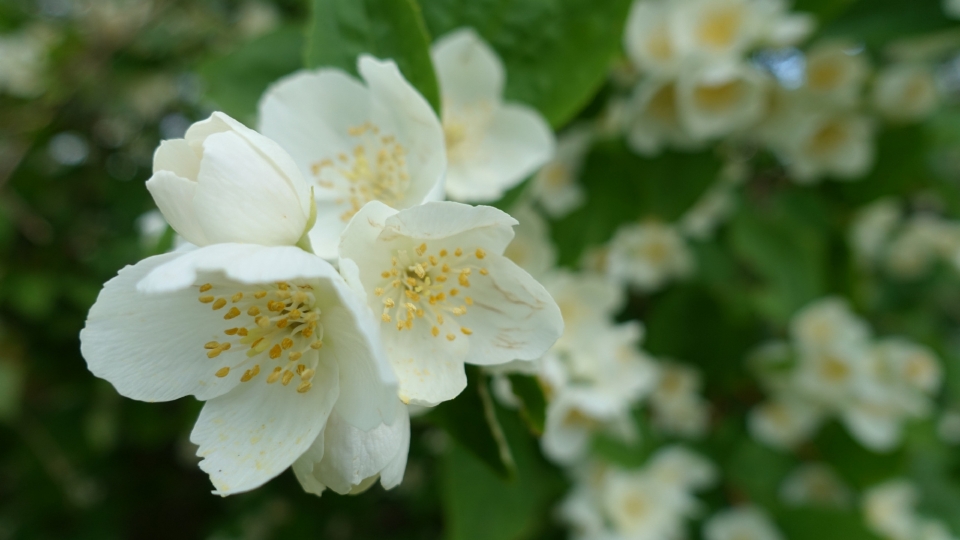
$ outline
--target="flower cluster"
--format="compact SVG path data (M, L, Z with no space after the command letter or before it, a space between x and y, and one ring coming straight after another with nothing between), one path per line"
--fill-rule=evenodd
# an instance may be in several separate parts
M865 520L872 531L883 538L891 540L951 540L955 538L943 522L920 515L916 508L919 502L919 494L917 488L909 480L897 478L868 489L863 495L862 506Z
M939 388L942 376L939 360L929 349L900 337L872 338L869 327L852 313L844 301L836 298L826 298L813 303L796 314L791 323L791 338L789 343L774 342L764 346L753 356L754 368L773 398L751 411L749 422L752 434L759 440L777 447L793 447L809 439L827 418L835 417L841 420L853 437L866 447L876 451L890 451L900 443L903 423L908 419L927 417L931 411L931 395Z
M296 73L275 83L260 101L260 133L219 112L189 128L184 138L164 141L155 153L148 189L164 218L185 242L174 252L144 259L105 284L81 334L81 349L91 371L134 400L165 401L191 395L206 402L190 438L219 495L252 490L290 467L306 491L320 495L326 488L342 494L364 491L378 479L386 489L400 484L411 437L406 403L430 406L455 398L466 385L464 363L490 365L539 359L562 333L560 310L543 287L502 253L513 238L514 218L494 208L443 201L445 176L461 189L496 190L546 160L553 146L547 129L524 134L508 126L544 123L531 110L499 104L486 94L475 104L445 85L445 96L478 118L458 120L456 126L480 130L451 147L446 106L444 124L393 63L362 55L357 65L362 82L335 68ZM490 57L477 66L470 51L446 53L443 40L438 44L437 67L488 82ZM489 159L502 158L515 169L510 173L465 159L448 173L448 159L475 151Z

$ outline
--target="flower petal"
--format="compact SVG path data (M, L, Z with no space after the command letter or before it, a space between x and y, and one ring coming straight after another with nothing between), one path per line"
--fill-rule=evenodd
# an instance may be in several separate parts
M431 54L443 98L458 103L475 103L481 101L500 102L505 78L505 71L500 59L494 50L471 28L463 28L448 34L436 40L431 48Z
M555 139L552 131L539 113L529 107L513 104L505 104L494 111L484 136L474 151L465 154L463 158L450 164L447 180L447 193L451 198L471 202L487 202L499 199L505 191L513 187L550 160L554 153Z
M367 432L357 429L341 419L336 414L331 415L324 433L324 452L323 459L315 465L313 472L316 479L337 493L348 494L370 477L377 475L400 455L405 457L409 449L410 431L409 416L405 413L396 418L392 425L382 424Z
M563 332L563 320L558 306L541 284L510 260L498 255L490 255L485 259L488 275L475 278L469 291L474 303L458 321L461 325L470 329L470 350L465 362L480 365L494 365L517 359L532 360L540 357L553 345Z
M198 219L207 233L209 241L217 243L230 242L256 243L266 245L295 245L305 232L309 210L304 212L298 194L291 188L291 181L279 172L269 160L253 150L244 138L232 131L210 135L203 142L204 154L200 167L197 190L194 202ZM294 171L300 181L300 171Z
M211 362L204 353L204 343L221 336L223 321L218 317L208 317L209 309L198 303L195 290L189 289L153 295L138 292L136 285L146 275L156 268L177 259L181 255L176 253L151 257L120 271L118 276L107 282L90 312L85 327L80 333L81 351L91 372L113 384L119 393L129 398L150 401L167 401L193 394L200 400L215 398L237 385L241 372L234 373L224 378L215 377L215 373L222 365Z
M398 331L385 327L384 340L391 363L399 382L399 397L404 403L426 406L433 406L456 397L466 386L467 381L462 359L467 356L469 342L460 335L460 339L449 340L443 336L434 337L428 332L426 327L418 327L414 329Z
M200 157L185 139L162 140L154 155L153 164L153 172L169 171L182 178L195 181L199 172L200 162Z
M198 456L203 457L199 467L209 474L218 494L227 495L250 490L259 486L281 473L309 449L324 428L339 393L337 364L320 357L311 389L303 393L298 392L295 385L267 384L261 380L239 385L232 391L205 404L190 437L191 442L199 445Z
M321 496L326 486L317 479L313 472L316 464L322 460L324 453L324 448L325 432L322 430L308 450L303 454L293 463L291 467L297 479L300 483L305 492Z
M193 202L197 189L197 182L181 177L168 170L158 170L146 183L147 188L164 217L177 233L191 243L199 245L205 245L209 243L207 236L199 220Z
M519 224L516 220L503 211L487 206L474 206L448 201L426 203L396 214L384 220L384 229L378 239L388 241L400 236L426 241L439 240L454 237L465 246L481 246L491 253L502 253L514 236L512 226Z

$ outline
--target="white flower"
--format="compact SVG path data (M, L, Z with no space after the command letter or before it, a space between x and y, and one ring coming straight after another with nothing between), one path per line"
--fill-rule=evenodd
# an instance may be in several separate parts
M661 482L670 485L677 486L685 490L697 491L710 487L716 482L718 475L717 467L698 454L682 446L674 445L659 449L648 461L646 466L648 473Z
M784 396L775 400L764 403L754 408L748 415L748 425L751 435L758 440L768 445L779 448L791 448L809 439L819 427L823 416L816 406L796 397Z
M663 483L643 471L628 471L612 470L605 481L602 493L602 503L607 515L620 537L635 540L659 540L678 537L683 529L683 517L695 508L695 501L691 495L678 486Z
M948 222L935 215L918 214L907 220L903 227L894 237L887 249L885 265L894 276L904 279L916 278L929 271L938 258L943 258L950 262L957 263L956 257L960 252L960 225L955 222Z
M464 28L441 37L430 48L441 94L443 126L448 159L447 194L450 198L467 202L493 202L549 160L554 152L554 136L549 126L538 112L527 106L502 101L505 72L502 62L494 50L471 29Z
M868 173L874 162L875 152L873 140L874 124L868 117L852 113L834 113L812 109L802 109L791 117L792 127L781 136L781 142L776 149L793 179L800 183L813 183L825 176L830 176L840 180L854 180Z
M0 35L0 91L21 98L33 98L43 93L46 87L45 77L49 62L49 49L53 41L54 32L41 25L36 25L14 33Z
M186 131L185 139L164 140L155 152L153 163L154 175L145 183L163 215L177 233L190 243L199 246L230 242L280 246L304 245L308 229L312 223L312 200L309 187L289 155L273 141L241 124L223 113L215 112L208 119L194 124Z
M347 280L365 292L369 306L380 313L387 352L400 381L400 399L420 405L432 405L455 397L466 385L463 363L489 365L539 358L560 336L563 325L559 308L542 286L502 254L513 237L514 219L492 207L476 207L450 202L432 202L398 212L374 200L361 209L344 231L340 247L340 268Z
M626 107L626 117L627 142L632 150L642 155L656 155L666 147L670 146L682 149L696 149L700 141L687 132L681 122L678 110L677 85L675 79L650 78L637 85Z
M623 35L624 47L628 56L637 68L647 73L671 75L676 71L681 60L670 19L672 2L657 0L635 0L632 5Z
M363 79L363 83L337 69L298 72L282 79L268 89L259 104L260 126L263 133L277 141L292 155L297 165L313 186L317 207L317 223L309 234L316 253L327 259L335 259L340 235L349 220L367 201L376 200L400 210L443 197L443 179L447 160L443 148L443 132L438 119L428 103L406 80L392 61L380 61L363 54L358 61L358 70Z
M715 514L704 523L703 530L703 536L705 540L783 540L783 536L765 513L755 506L745 506L736 508L726 509Z
M555 265L557 258L556 250L550 238L548 225L542 217L528 204L521 204L510 210L509 214L517 220L518 224L515 228L515 236L504 252L504 256L508 258L536 278L542 277Z
M312 445L291 467L305 491L319 495L327 487L340 494L355 494L366 490L379 478L384 489L390 489L400 484L405 470L410 440L410 425L408 412L404 406L392 423L383 423L369 431L359 429L340 418L336 412L331 414L325 429Z
M849 343L865 344L870 336L870 328L852 312L844 299L829 297L811 303L795 314L790 323L790 332L791 336L801 349L821 350L836 344Z
M189 251L151 257L123 270L104 286L81 334L81 350L91 372L111 382L122 395L143 401L167 401L190 395L206 402L190 438L199 447L200 467L210 475L218 494L227 495L255 488L282 472L310 448L333 413L360 430L369 430L383 422L392 422L398 408L395 381L379 343L378 329L368 309L327 262L296 247L268 247L245 244L220 244Z
M531 182L529 194L534 198L550 217L561 218L582 205L585 200L585 194L577 181L583 161L590 148L594 138L593 130L588 126L580 124L566 130L559 136L555 156L538 171Z
M622 308L626 298L621 288L615 283L601 275L591 272L574 273L558 267L542 279L543 284L559 307L564 323L564 332L555 345L554 349L564 351L592 349L598 332L609 327L612 319Z
M917 518L915 511L915 507L918 501L918 494L916 488L906 479L894 479L868 489L864 494L862 504L866 521L869 527L876 533L894 540L912 540Z
M816 18L812 15L807 13L789 12L790 5L787 0L755 0L753 9L757 12L757 16L761 19L758 38L761 44L776 47L787 47L796 45L808 38L816 28Z
M812 463L799 466L786 476L780 488L780 498L789 505L796 506L813 505L844 508L853 500L851 491L829 466L817 463Z
M621 226L609 244L608 265L608 273L612 279L646 292L657 290L672 280L685 277L692 272L694 263L692 255L682 237L674 227L657 222Z
M689 0L684 2L678 2L672 15L671 22L678 49L686 56L702 61L712 63L736 58L753 44L760 32L758 12L749 0Z
M903 122L921 120L927 116L937 107L939 100L934 72L928 65L902 63L889 66L878 73L873 87L873 105L883 115L890 120Z
M759 70L745 63L737 63L682 70L677 80L677 107L684 129L695 139L704 139L723 136L748 127L758 121L764 111L767 79Z
M902 211L898 200L891 198L884 198L870 204L858 211L850 228L850 243L858 258L865 263L872 263L877 261L883 252L893 231L900 223L902 219Z
M691 438L702 437L708 429L709 415L709 403L699 393L702 383L700 373L693 368L670 362L664 362L659 365L660 377L650 400L653 423L658 429L666 433Z
M940 386L942 375L940 363L934 353L929 349L903 338L892 337L878 341L874 348L874 353L880 356L891 378L898 383L904 383L912 389L928 394L935 392Z
M816 44L806 52L806 68L804 89L811 96L830 105L841 106L853 106L859 101L865 80L869 74L869 65L862 51L855 45L841 41L827 41Z

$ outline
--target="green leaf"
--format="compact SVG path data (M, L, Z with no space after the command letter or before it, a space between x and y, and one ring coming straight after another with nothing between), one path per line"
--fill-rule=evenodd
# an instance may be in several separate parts
M534 538L550 520L548 514L564 490L564 483L558 472L540 456L536 440L528 433L519 417L514 413L495 406L495 411L516 461L518 474L509 480L497 475L463 442L453 442L444 456L441 464L443 501L447 540L514 540Z
M797 0L792 8L796 11L802 11L812 14L817 17L817 22L821 25L839 16L857 0Z
M845 10L842 15L824 28L822 34L825 36L862 41L868 46L879 50L890 42L900 38L919 35L954 26L954 22L947 18L943 10L941 0L857 0L850 8Z
M504 478L511 478L515 473L514 460L494 410L494 406L485 378L480 369L474 366L466 366L468 381L467 388L456 398L436 406L424 418L446 431L453 439L465 447L494 472Z
M555 128L565 124L587 105L606 79L611 64L620 53L622 31L631 0L519 0L507 2L500 0L422 0L426 24L435 37L462 27L473 27L502 56L507 72L505 95L507 99L526 103L538 109Z
M535 377L518 374L512 374L509 378L513 392L521 402L520 415L534 434L541 435L544 431L546 411L546 399L541 386Z
M581 181L587 196L587 204L552 225L552 236L559 249L561 263L567 265L575 264L586 247L601 244L609 240L619 226L625 223L649 218L671 222L679 218L715 180L720 169L720 161L711 153L689 153L667 152L652 158L639 156L629 151L621 141L610 141L596 145L586 159L581 176Z
M839 510L815 508L784 509L776 514L776 520L786 538L793 540L881 540L867 529L859 513L854 510L843 511Z
M227 55L208 59L200 64L198 72L204 84L206 98L218 109L251 126L255 124L258 101L267 87L278 79L302 67L301 54L303 43L302 30L298 27L286 26L276 31L246 43Z
M419 6L415 0L312 0L312 18L308 29L304 57L307 67L336 67L356 76L357 57L366 53L381 59L393 59L405 77L427 100L435 110L439 112L439 91L429 52L430 37L424 24Z

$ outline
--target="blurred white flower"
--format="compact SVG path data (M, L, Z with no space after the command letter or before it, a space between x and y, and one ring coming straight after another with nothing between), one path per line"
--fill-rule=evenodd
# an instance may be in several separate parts
M510 210L510 214L519 224L514 228L515 236L511 242L504 251L504 255L534 277L540 279L555 265L557 258L556 250L550 238L548 224L529 204L519 204Z
M663 362L659 364L660 375L657 385L650 398L650 405L653 423L658 429L668 434L691 438L699 438L705 434L709 426L709 403L699 394L702 385L701 374L693 368L672 362Z
M151 210L139 216L136 221L136 226L139 236L141 247L148 250L154 249L164 234L167 230L168 224L159 210Z
M735 60L751 46L760 34L763 22L759 12L750 0L689 0L682 2L677 2L672 13L671 23L678 50L686 57L713 64L725 61Z
M679 232L673 226L657 222L622 225L610 241L607 263L607 271L609 276L616 281L645 292L655 291L671 281L687 277L693 271L694 263L693 256Z
M816 28L816 18L809 13L795 12L789 12L790 4L787 0L756 0L754 7L761 20L759 27L759 38L760 44L774 47L787 47L797 45L808 38Z
M954 445L960 444L960 411L953 409L948 409L942 413L937 423L937 432L941 440L949 444Z
M797 467L786 477L780 487L780 497L786 503L793 506L814 506L843 508L850 504L853 498L850 488L843 482L829 466L819 463L809 463Z
M543 117L531 107L502 101L505 72L502 62L493 49L472 29L464 28L441 37L430 47L441 93L443 129L445 137L448 163L446 193L452 199L467 202L493 202L543 165L553 156L555 143L553 132Z
M936 261L941 259L960 268L958 254L960 254L960 223L947 221L935 215L921 213L909 217L902 228L895 234L886 251L885 267L893 276L903 279L915 279L928 272Z
M780 140L775 149L780 156L792 178L799 183L813 183L827 176L840 180L855 180L867 173L873 165L875 154L873 135L875 126L869 117L852 113L833 113L810 108L798 110L790 119L793 127L781 135Z
M632 150L642 155L655 155L662 151L664 147L673 147L683 149L693 149L699 147L700 141L687 132L681 122L678 108L677 85L674 79L650 78L638 84L625 108L625 124L628 144Z
M50 49L54 41L54 32L42 25L34 25L14 33L0 34L0 93L6 93L19 98L35 98L46 90L47 83L45 79L49 61Z
M862 504L863 510L867 524L875 533L893 540L914 540L913 533L917 524L915 509L919 496L915 486L906 479L894 479L873 487L867 490L863 495Z
M723 136L747 128L758 121L764 110L767 84L766 76L753 66L742 62L702 68L681 70L676 85L677 110L684 129L694 139L705 139Z
M541 168L534 177L530 186L530 194L551 218L561 218L582 205L586 198L578 179L583 161L589 151L594 138L593 130L589 126L581 124L565 130L559 137L554 157Z
M698 454L681 445L674 445L661 448L655 454L651 456L646 465L648 473L661 482L688 490L697 491L711 487L717 480L719 474L716 466Z
M249 40L265 34L277 28L282 21L282 17L278 9L275 5L255 0L251 0L242 4L237 15L236 27L240 34Z
M748 425L751 435L758 440L768 445L779 448L790 449L809 439L819 427L823 416L820 410L814 405L804 400L792 396L786 395L764 403L756 407L748 413Z
M400 210L443 197L443 180L447 159L443 149L443 132L438 118L424 98L405 79L393 61L380 61L363 54L358 61L358 70L364 81L360 81L337 69L298 72L282 79L268 89L259 103L260 127L264 134L274 139L293 156L293 160L313 187L317 208L317 221L309 234L316 254L329 260L336 258L340 235L351 218L369 201L378 201Z
M869 74L870 67L861 47L842 41L824 41L814 45L806 52L806 66L804 90L811 96L825 105L844 107L855 105L860 99L865 81Z
M872 101L875 108L887 119L900 122L919 121L930 115L939 103L939 98L934 71L931 67L921 64L900 63L887 66L877 74L873 87Z
M167 401L190 395L206 402L190 438L199 447L200 467L209 474L218 494L226 495L254 489L282 472L304 454L321 434L332 412L360 430L369 430L383 422L392 422L397 410L396 383L380 343L378 328L365 305L328 263L295 247L269 247L246 244L219 244L190 251L154 256L123 270L104 286L81 333L81 350L91 372L111 382L122 395L143 401Z
M811 303L795 314L790 323L790 335L799 348L809 350L821 350L839 344L849 343L864 344L870 337L870 328L851 311L846 301L836 297L828 297Z
M560 268L556 268L542 279L543 284L559 307L564 323L564 334L557 340L554 349L566 352L588 350L593 347L598 332L610 327L614 316L621 310L626 299L622 289L616 284L602 275L587 271L576 273Z
M675 3L665 0L634 0L625 27L623 39L627 55L636 67L646 73L657 75L673 75L679 67L681 60L670 19Z
M463 364L494 365L517 360L535 360L544 354L562 333L563 323L559 308L544 288L526 272L501 254L513 238L514 218L492 207L475 207L453 202L433 202L398 211L374 200L362 208L344 231L340 247L340 270L351 284L363 292L370 307L381 317L384 343L400 382L400 397L404 402L430 406L457 396L467 383Z
M306 236L313 218L313 203L309 187L289 155L273 141L246 127L223 113L216 112L208 119L194 124L189 128L184 139L163 140L154 155L153 166L154 174L145 184L163 215L177 233L190 243L199 246L230 242L276 246L310 246Z
M703 524L703 536L705 540L783 540L783 536L765 513L757 507L751 505L723 510L713 515Z
M869 204L857 212L851 225L849 236L851 247L861 263L868 264L877 262L883 253L892 234L903 218L901 206L898 200L894 198L884 198Z

